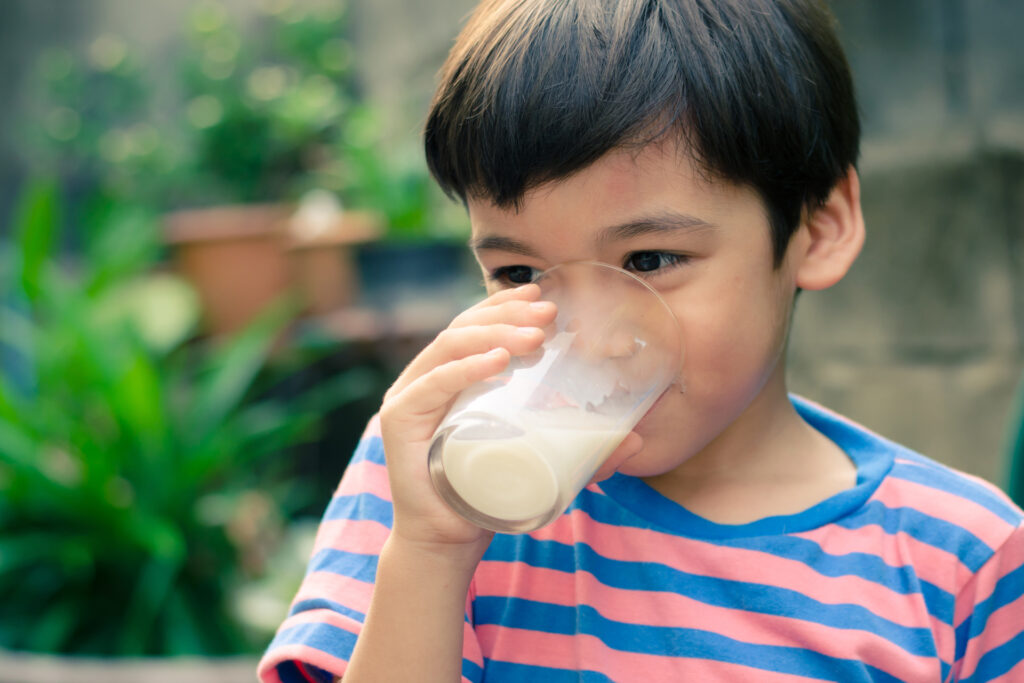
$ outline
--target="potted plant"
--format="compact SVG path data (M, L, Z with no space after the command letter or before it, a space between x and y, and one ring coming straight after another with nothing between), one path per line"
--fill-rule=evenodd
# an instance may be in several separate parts
M82 246L84 256L68 264L58 257L58 203L54 186L40 185L28 192L15 224L13 248L0 252L0 472L0 648L75 656L219 656L258 651L268 636L244 625L231 598L247 577L258 575L301 492L295 480L274 474L285 458L272 457L316 436L321 414L376 385L355 370L283 400L261 390L270 351L290 316L288 302L276 304L242 332L226 340L188 343L199 315L195 294L178 277L156 270L160 231L154 217L129 206L108 206ZM98 677L99 660L84 666L53 666L61 681L124 680L124 663ZM156 660L147 662L147 680L161 680ZM0 668L0 678L25 662L17 657ZM198 680L172 661L170 668L189 680ZM217 664L221 681L228 681L228 670Z
M56 166L74 170L85 183L94 179L101 194L142 201L169 211L166 234L180 270L198 287L207 329L215 333L236 331L286 290L297 290L313 312L349 304L356 294L350 245L376 237L381 227L376 215L363 211L337 211L324 215L323 193L341 194L348 182L344 160L334 157L356 99L344 4L336 1L313 4L269 3L243 29L219 2L201 2L191 9L178 63L171 73L139 58L128 43L113 36L99 36L90 46L80 68L68 53L49 54L41 67L51 95L49 109L41 118ZM294 217L298 203L311 191L317 191L311 204L321 210L313 225Z

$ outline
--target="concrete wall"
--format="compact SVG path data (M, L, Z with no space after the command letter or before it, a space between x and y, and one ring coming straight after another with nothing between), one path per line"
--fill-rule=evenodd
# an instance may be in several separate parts
M868 237L864 252L849 276L831 291L805 296L799 305L791 346L793 389L815 398L893 438L955 466L997 481L1004 475L1003 451L1012 396L1024 373L1024 47L1012 28L1024 24L1024 4L997 0L921 0L900 2L833 0L862 102L866 131L861 170Z
M1003 476L1002 450L1011 399L1024 370L1024 45L1017 32L1024 23L1024 4L1010 0L832 0L861 99L866 134L862 159L863 203L869 234L865 250L850 276L831 291L802 295L791 341L792 389L814 398L884 434L947 463L996 481ZM428 4L402 0L366 0L356 4L367 91L394 113L393 129L398 137L416 133L436 70L455 33L455 27L475 3L468 0L436 0Z
M864 254L848 278L830 291L802 296L790 345L793 389L821 401L883 433L946 462L997 481L1003 472L1000 454L1012 392L1024 370L1024 46L1017 34L1024 23L1024 2L1008 0L832 0L860 93L865 122L865 143L861 167L869 235ZM350 0L360 70L367 95L382 107L394 145L414 145L437 70L462 20L475 3L471 0ZM16 0L0 4L0 56L24 66L37 44L68 39L99 26L141 37L155 47L172 40L190 0L140 4L132 0L96 0L87 16L82 5L58 0ZM0 138L0 211L19 175ZM16 92L17 78L0 69L0 92ZM247 3L232 0L231 8L243 12ZM10 113L0 111L0 125L10 120Z

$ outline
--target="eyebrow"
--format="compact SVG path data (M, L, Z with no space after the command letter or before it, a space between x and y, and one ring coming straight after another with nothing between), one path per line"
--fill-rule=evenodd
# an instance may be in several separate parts
M602 228L597 237L597 242L609 242L623 240L649 234L683 231L692 232L714 229L715 225L694 216L673 211L666 211L641 217L619 224ZM473 251L496 250L537 258L538 253L530 246L516 239L509 237L493 235L470 240L469 245Z

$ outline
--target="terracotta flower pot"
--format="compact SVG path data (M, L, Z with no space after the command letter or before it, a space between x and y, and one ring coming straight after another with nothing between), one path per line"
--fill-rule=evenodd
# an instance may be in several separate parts
M362 212L343 212L327 220L321 215L316 231L297 229L295 205L272 204L268 205L230 206L180 211L167 216L165 238L173 250L176 268L196 287L202 303L205 330L215 336L240 330L276 299L289 292L299 295L310 313L322 313L349 305L355 299L358 280L351 251L351 245L376 238L380 233L380 222L375 215Z

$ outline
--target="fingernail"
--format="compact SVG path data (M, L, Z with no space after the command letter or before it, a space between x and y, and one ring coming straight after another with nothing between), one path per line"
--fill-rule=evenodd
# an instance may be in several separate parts
M542 333L542 329L541 331L540 328L532 327L520 327L516 329L516 334L526 337L535 337L538 333Z
M545 311L549 310L552 305L551 302L543 301L539 301L537 302L533 302L529 304L530 309L537 311Z

